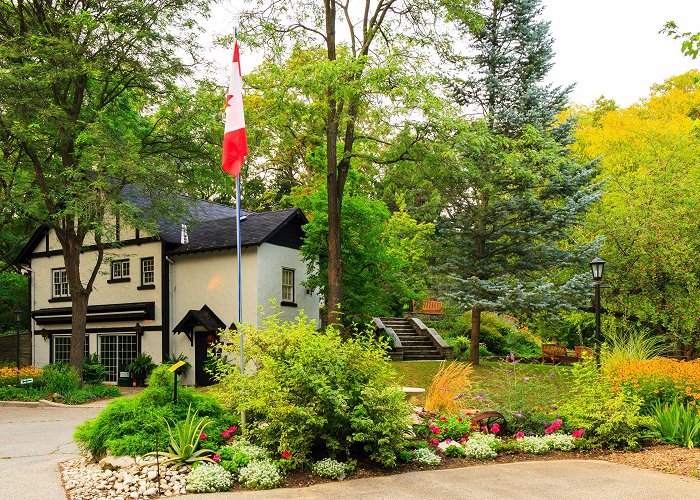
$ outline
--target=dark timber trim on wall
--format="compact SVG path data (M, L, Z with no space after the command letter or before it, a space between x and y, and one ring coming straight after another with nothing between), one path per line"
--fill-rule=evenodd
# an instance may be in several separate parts
M162 336L162 359L164 360L169 357L170 349L170 327L169 323L170 315L170 299L169 294L170 286L169 279L170 275L169 268L170 264L165 253L165 243L161 243L161 314Z

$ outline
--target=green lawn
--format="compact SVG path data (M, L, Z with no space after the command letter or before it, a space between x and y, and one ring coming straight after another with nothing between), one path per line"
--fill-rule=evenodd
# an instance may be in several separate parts
M475 409L508 407L523 410L532 407L544 407L558 404L569 394L570 367L565 367L536 364L515 364L500 362L483 362L473 369L474 386L467 392L467 397L473 398ZM439 369L440 361L412 361L408 362L392 362L392 366L396 369L399 383L404 386L428 388L434 375ZM413 397L412 402L416 404L422 404L424 397Z

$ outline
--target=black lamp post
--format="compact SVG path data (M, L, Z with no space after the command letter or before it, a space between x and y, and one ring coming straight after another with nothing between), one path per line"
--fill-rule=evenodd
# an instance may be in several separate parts
M604 273L605 261L597 256L590 263L591 272L593 277L594 283L593 285L595 289L595 312L596 318L595 341L595 355L597 364L600 364L601 334L601 322L600 291L602 278Z
M19 307L13 311L16 325L16 364L18 381L19 383L20 363L20 330L22 315L22 311Z

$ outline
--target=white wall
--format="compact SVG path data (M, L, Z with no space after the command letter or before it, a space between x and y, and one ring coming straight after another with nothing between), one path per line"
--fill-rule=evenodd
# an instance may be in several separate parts
M103 262L94 283L93 291L89 299L89 306L119 303L144 302L155 302L155 320L144 320L139 322L144 326L160 326L161 309L161 242L146 242L139 245L131 245L106 251ZM48 302L52 297L52 269L65 267L63 255L34 257L31 262L33 274L33 308L38 309L47 308L70 307L70 301L60 302ZM151 355L155 362L160 362L162 354L161 340L162 336L160 331L146 331L141 340L143 353ZM140 266L142 257L154 257L155 289L139 290L136 288L141 285L141 273ZM109 283L112 259L117 260L128 259L130 263L130 281L121 283ZM36 335L34 339L35 351L34 363L38 366L42 366L50 362L50 341ZM86 284L97 260L97 251L89 251L81 255L80 265L82 282ZM124 333L132 333L135 325L135 321L122 322L89 323L88 328L124 327ZM49 250L60 250L60 245L53 230L49 234ZM70 324L40 326L33 323L34 331L42 329L70 329ZM98 346L97 334L89 334L91 352L97 352ZM35 252L45 252L45 241L36 246ZM122 228L122 234L132 235L133 230Z
M283 320L292 321L303 310L308 317L318 322L319 316L319 298L317 293L307 294L306 287L302 284L307 278L306 264L303 260L298 250L270 244L264 242L258 249L258 281L257 300L259 304L263 306L263 312L258 314L258 325L264 315L280 312ZM294 302L297 307L281 306L282 298L282 268L292 269L295 271ZM274 309L269 300L273 298L278 308Z

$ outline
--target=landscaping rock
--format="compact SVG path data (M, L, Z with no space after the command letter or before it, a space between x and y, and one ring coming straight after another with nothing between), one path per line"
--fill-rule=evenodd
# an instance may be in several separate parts
M117 457L109 455L104 458L98 462L98 463L102 469L107 469L116 470L130 467L134 465L134 459L130 457L126 456L119 456Z
M133 459L126 457L110 457L119 459L128 458L124 463L125 467L121 469L103 468L103 464L91 462L84 458L69 461L61 463L61 471L66 495L69 500L115 500L148 499L155 498L161 495L168 497L187 493L183 485L188 468L174 468L167 465L162 465L158 468L155 464L147 465L142 469L134 464ZM114 460L109 459L104 464L114 464Z

